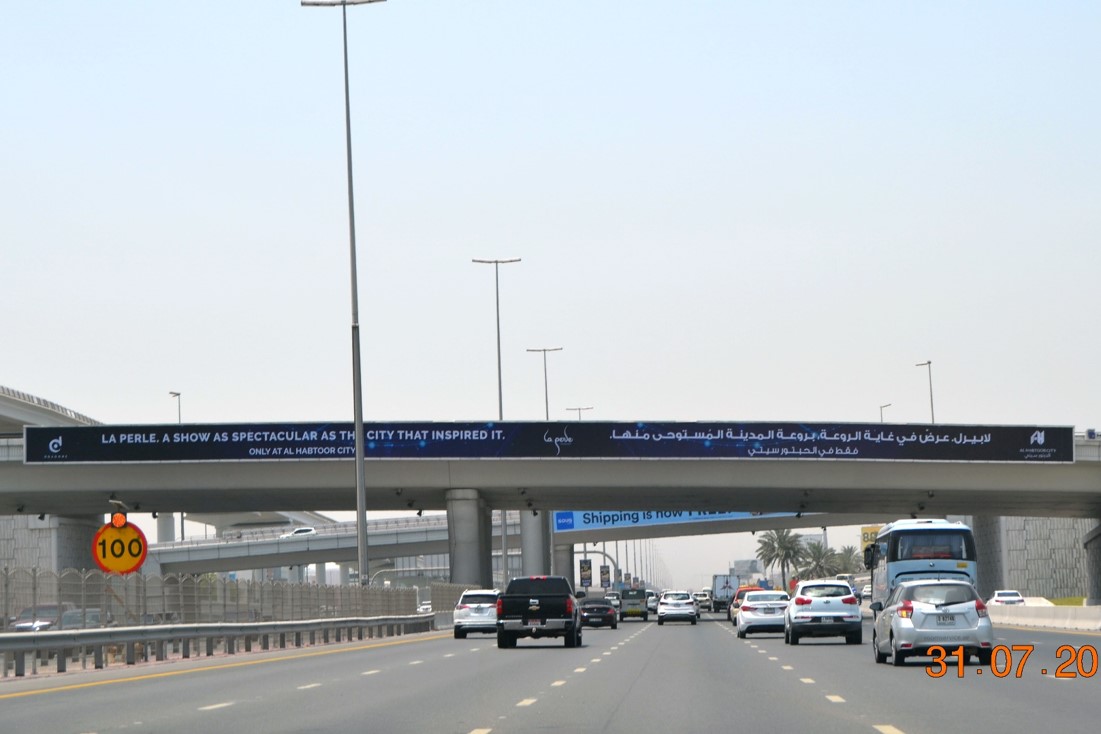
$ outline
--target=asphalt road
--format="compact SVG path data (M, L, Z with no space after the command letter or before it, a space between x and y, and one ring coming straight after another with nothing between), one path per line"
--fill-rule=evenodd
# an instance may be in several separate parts
M514 650L497 650L493 636L473 635L462 641L437 633L295 650L77 672L44 678L0 681L0 720L4 731L53 733L362 732L571 732L734 731L938 734L960 731L1094 731L1101 672L1086 646L1101 647L1101 635L998 628L999 643L1007 645L1013 658L1000 657L998 670L969 665L960 670L951 659L943 677L930 677L925 658L898 668L873 663L867 624L864 645L846 645L842 639L805 640L795 647L784 645L781 635L761 635L738 641L725 617L706 615L698 625L629 621L614 629L586 629L582 648L566 649L559 640L521 640ZM1057 666L1066 661L1074 677L1055 677ZM1027 661L1020 646L1033 646Z

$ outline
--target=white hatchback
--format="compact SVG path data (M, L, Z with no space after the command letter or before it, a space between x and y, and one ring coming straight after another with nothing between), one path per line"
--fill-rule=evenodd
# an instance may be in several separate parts
M844 636L847 644L862 644L862 616L859 604L850 586L844 581L827 579L800 582L785 610L784 631L785 644L797 645L802 638L813 637Z

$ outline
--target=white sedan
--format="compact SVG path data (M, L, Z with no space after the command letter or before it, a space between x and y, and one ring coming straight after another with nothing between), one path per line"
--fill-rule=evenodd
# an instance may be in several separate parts
M1025 600L1018 590L996 590L993 596L985 603L989 606L998 605L1025 605Z
M789 595L781 591L753 591L746 594L738 613L737 622L737 636L744 639L749 632L783 632L785 624L785 612L789 599Z

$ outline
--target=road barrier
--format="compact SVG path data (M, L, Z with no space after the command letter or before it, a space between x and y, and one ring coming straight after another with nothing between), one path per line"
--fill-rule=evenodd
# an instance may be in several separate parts
M1061 606L1053 606L987 605L990 620L996 624L1002 624L1072 630L1091 631L1101 630L1101 606L1083 607Z

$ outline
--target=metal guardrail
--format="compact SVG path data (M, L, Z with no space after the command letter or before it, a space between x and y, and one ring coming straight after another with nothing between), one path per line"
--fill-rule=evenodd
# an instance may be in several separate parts
M4 396L53 411L86 425L102 425L101 422L53 402L27 393L0 385L0 396Z
M68 659L78 651L83 661L90 650L96 670L106 667L111 657L123 653L127 666L150 658L151 653L159 662L168 659L170 646L184 659L190 658L193 651L213 657L220 644L225 654L235 655L240 641L246 653L252 651L253 640L257 640L262 650L270 650L274 643L280 649L287 647L289 635L294 647L303 647L303 635L309 635L309 645L318 644L319 633L323 644L355 639L359 640L429 631L436 627L437 615L426 613L409 615L334 618L283 622L180 624L65 630L0 634L0 652L4 678L13 667L16 678L26 675L26 657L32 655L32 673L38 672L38 663L54 659L56 673L66 673ZM198 641L205 642L204 646L191 644Z

